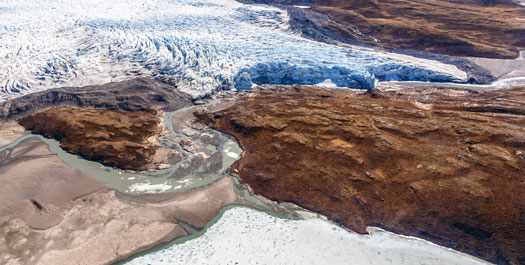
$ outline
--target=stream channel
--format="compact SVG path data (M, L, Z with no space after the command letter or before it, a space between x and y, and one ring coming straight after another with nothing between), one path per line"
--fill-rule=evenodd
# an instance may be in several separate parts
M123 193L136 195L140 194L181 192L207 185L223 177L230 177L235 179L235 191L251 205L250 209L262 212L281 219L290 220L308 219L312 220L327 219L321 215L304 210L292 204L286 203L277 204L260 200L249 193L248 188L235 177L230 175L227 171L236 160L240 158L242 150L238 144L228 136L201 124L192 122L194 118L192 113L198 108L211 107L220 103L220 99L210 99L204 106L192 105L164 115L166 126L170 133L161 137L162 148L175 150L177 155L166 169L147 172L129 172L105 166L97 162L89 161L67 152L60 148L58 140L44 138L40 135L28 134L8 145L0 148L0 152L6 149L14 147L25 139L36 137L45 142L53 153L70 166L77 169ZM136 258L146 257L151 254L162 253L177 245L181 245L188 241L204 235L207 230L220 220L227 211L249 206L241 205L227 205L200 231L183 222L179 223L189 235L178 238L169 243L150 250L126 260L122 264L132 261ZM432 248L438 247L450 255L459 255L476 264L483 264L483 261L447 248L440 247L424 240L392 234L377 228L371 228L370 232L374 232L376 236L391 234L395 241L406 242L417 240ZM341 228L341 233L354 233L343 228L339 225L329 222L333 226L330 230ZM370 235L359 235L360 240L366 239Z

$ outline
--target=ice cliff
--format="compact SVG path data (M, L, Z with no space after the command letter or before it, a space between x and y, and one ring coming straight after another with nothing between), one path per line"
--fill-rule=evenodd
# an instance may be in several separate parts
M99 84L141 76L152 76L176 85L178 89L197 97L217 89L248 88L255 84L316 84L328 80L339 86L362 88L373 86L376 81L395 80L462 81L467 75L455 67L434 61L418 59L354 47L342 47L319 43L302 38L288 29L288 16L286 11L267 6L242 4L231 0L136 0L70 0L50 1L28 0L0 0L0 101L22 94L55 87Z

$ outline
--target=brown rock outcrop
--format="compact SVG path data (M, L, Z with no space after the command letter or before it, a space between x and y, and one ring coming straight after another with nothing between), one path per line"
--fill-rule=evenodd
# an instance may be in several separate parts
M153 157L160 147L157 137L161 130L160 121L155 111L149 110L128 112L113 110L68 107L56 107L20 119L19 123L27 129L37 134L60 141L60 146L67 151L81 156L89 160L98 161L104 164L117 167L122 169L143 170L150 168Z
M511 0L420 0L416 1L402 0L244 0L240 2L252 3L272 4L287 7L291 18L290 22L293 29L299 31L305 36L320 41L331 41L357 42L389 49L401 49L416 50L456 56L466 56L513 59L518 57L520 50L525 50L525 6L520 5ZM294 8L295 5L309 5L311 9Z
M516 4L511 1L499 0L493 1L471 0L467 1L445 0L426 0L420 1L398 0L377 1L371 0L314 0L314 9L328 16L330 20L321 27L340 35L364 43L391 49L413 49L458 56L469 56L499 58L516 58L521 50L525 50L525 16L525 7Z
M296 87L283 92L260 92L256 96L243 97L231 108L211 114L198 114L201 120L220 130L235 136L240 142L245 152L231 169L258 194L279 202L288 201L321 213L355 231L365 233L366 226L378 226L402 234L420 237L473 255L498 264L525 264L525 228L525 88L486 92L433 88L366 93L343 91L332 91L303 87Z
M130 111L138 111L148 109L167 111L174 111L188 105L192 105L192 98L187 94L179 91L172 85L158 80L145 78L137 78L124 81L104 84L80 87L67 87L52 89L34 93L19 97L0 103L0 119L5 120L17 119L51 107L64 106L86 107Z

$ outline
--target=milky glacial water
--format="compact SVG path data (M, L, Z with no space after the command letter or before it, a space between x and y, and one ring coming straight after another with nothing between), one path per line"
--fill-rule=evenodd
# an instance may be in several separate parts
M168 246L149 252L126 263L129 264L262 264L401 264L489 264L483 261L456 251L438 246L425 240L397 235L380 229L370 228L371 235L355 234L319 217L310 217L305 220L291 220L275 214L237 206L227 206L202 231L193 231L191 236L177 239ZM26 135L7 146L0 148L0 151L14 147L23 140L33 137L39 138L49 145L51 151L68 164L117 189L126 190L132 183L126 180L129 176L137 178L136 174L123 175L127 178L122 179L119 171L107 168L105 169L98 163L85 160L64 151L58 146L59 142L36 135ZM263 208L272 209L243 190L246 199ZM223 152L241 151L233 141L225 145ZM236 159L226 162L231 165Z
M156 249L129 261L127 264L276 264L424 264L488 264L483 261L456 251L438 246L427 241L415 238L401 236L370 227L370 235L362 235L348 231L311 212L305 220L291 220L289 214L281 215L274 213L269 206L249 194L246 189L239 190L239 184L236 178L236 189L239 194L244 195L245 199L266 210L262 211L231 205L226 207L200 232L187 227L192 232L190 236L176 239L168 246ZM51 151L68 164L121 191L125 191L137 183L148 186L143 190L138 190L132 193L172 192L184 189L170 187L165 189L159 188L165 185L174 185L165 183L166 179L152 176L143 176L139 174L130 174L102 166L98 163L85 160L61 150L57 141L34 135L27 135L0 149L13 148L20 142L31 137L39 138L49 145ZM229 140L223 147L223 165L228 167L239 158L241 150L236 142ZM195 187L208 183L193 183Z
M397 80L440 81L461 82L467 75L453 66L438 62L366 49L340 47L307 40L290 31L286 11L273 7L258 5L244 5L231 0L62 0L47 1L35 0L0 0L0 101L36 91L63 86L79 86L119 81L139 76L151 76L176 85L178 89L197 97L221 88L248 88L254 84L268 83L277 84L324 84L364 88L374 85L376 81ZM208 230L189 239L176 240L171 246L135 259L130 264L263 264L483 264L478 260L434 245L428 242L376 231L369 237L352 233L321 219L314 219L298 221L283 219L245 208L228 207ZM103 166L99 163L87 161L62 150L56 141L39 137L66 163L121 191L133 194L182 191L210 183L215 178L167 178L171 169L145 174L131 174ZM235 141L226 142L222 158L224 168L229 167L241 152Z
M164 193L185 191L207 185L223 177L228 176L226 172L230 167L240 156L242 150L236 142L217 131L210 130L209 136L220 138L218 142L219 146L204 144L197 141L201 148L205 148L209 149L211 153L220 153L222 166L217 168L213 171L206 174L195 174L199 172L192 172L176 177L173 176L175 171L180 168L186 166L187 160L183 160L173 165L166 169L149 172L145 172L131 173L111 167L105 166L97 162L86 160L76 155L67 152L62 149L59 142L53 139L49 139L38 135L26 135L20 138L8 145L0 148L0 151L14 147L22 141L28 138L35 137L39 138L47 144L52 152L56 154L60 159L70 166L77 169L123 193L132 194ZM182 138L187 137L184 133L174 130L172 122L173 116L182 112L191 112L194 106L189 106L164 115L167 127L173 135ZM210 105L216 104L218 101L215 100L208 103ZM195 171L200 171L202 166L195 169ZM189 154L190 158L195 154Z
M182 191L208 184L210 181L205 179L197 180L190 177L178 180L155 176L155 173L143 174L140 173L134 174L110 167L105 166L97 162L86 160L65 151L59 146L59 142L53 139L49 139L38 135L29 134L22 137L9 145L0 148L0 151L14 147L22 141L26 139L34 137L38 138L47 144L51 152L56 154L60 159L70 166L81 171L86 174L122 192L132 194L159 193L163 192ZM162 174L162 172L156 172L156 174Z

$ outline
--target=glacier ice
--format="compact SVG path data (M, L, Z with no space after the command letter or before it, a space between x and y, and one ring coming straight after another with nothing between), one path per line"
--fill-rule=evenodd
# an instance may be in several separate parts
M355 47L346 47L324 44L305 39L290 31L286 11L273 7L261 5L246 5L230 0L61 0L51 1L29 0L0 0L0 101L22 94L55 87L92 85L122 80L138 76L151 76L174 84L181 90L197 97L218 89L249 88L256 84L316 84L328 80L339 86L362 88L373 86L376 81L393 80L447 81L463 81L467 75L455 67L438 62Z
M417 264L438 265L443 264L484 265L488 263L473 257L439 246L427 241L415 238L402 236L376 228L369 227L369 236L350 232L330 222L316 218L304 220L293 220L281 219L265 213L243 207L236 207L227 210L219 220L198 237L178 244L173 244L165 248L156 250L125 263L131 265L153 264L157 265L166 264L172 265L179 264L274 264L321 264L400 265Z

